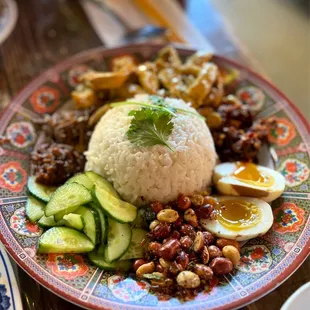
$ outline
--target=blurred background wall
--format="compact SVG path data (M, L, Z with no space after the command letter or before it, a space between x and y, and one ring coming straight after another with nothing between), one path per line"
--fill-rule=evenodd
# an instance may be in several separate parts
M226 24L229 31L243 43L243 48L247 49L249 53L253 55L267 75L302 111L310 121L310 23L309 19L310 13L310 0L187 0L187 4L189 10L199 9L199 3L206 1L216 9Z

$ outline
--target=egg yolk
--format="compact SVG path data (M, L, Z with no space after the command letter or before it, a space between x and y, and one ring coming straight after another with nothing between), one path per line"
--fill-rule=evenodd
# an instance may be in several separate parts
M273 185L274 181L274 180L272 176L268 176L259 171L256 164L251 163L241 162L237 162L237 169L233 172L233 176L237 179L245 183L263 187L269 187Z
M261 215L260 210L257 206L248 201L234 200L223 200L215 207L217 214L217 220L224 226L232 230L240 230L248 228L253 227L259 223Z

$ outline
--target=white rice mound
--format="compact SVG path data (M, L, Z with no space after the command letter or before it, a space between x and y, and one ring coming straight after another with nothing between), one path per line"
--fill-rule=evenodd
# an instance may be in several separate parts
M110 181L124 200L136 205L141 205L148 202L157 201L165 203L176 199L179 193L190 194L204 190L211 182L212 172L215 166L217 157L212 136L204 120L193 115L177 112L177 116L172 119L174 126L168 140L169 145L173 148L174 152L170 151L166 146L160 145L140 147L130 142L127 138L126 133L130 125L132 116L128 116L129 111L141 109L141 106L133 105L126 105L109 110L101 119L93 132L86 155L86 170L94 171ZM165 101L172 106L195 112L196 111L182 100L166 98ZM146 102L147 95L139 95L132 100Z

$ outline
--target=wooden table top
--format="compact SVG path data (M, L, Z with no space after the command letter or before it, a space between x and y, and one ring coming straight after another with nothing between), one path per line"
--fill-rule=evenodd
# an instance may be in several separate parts
M102 44L86 18L85 14L78 1L68 0L48 0L44 1L32 0L17 0L19 11L19 18L15 29L8 39L0 47L0 112L10 102L10 98L23 88L28 82L42 71L52 66L63 59L86 49L97 47ZM206 1L200 9L209 17L205 20L203 15L191 16L191 18L196 18L196 24L208 39L215 47L218 52L253 67L257 71L264 72L263 68L256 68L254 60L237 46L225 30L224 25L218 17L217 13ZM41 286L18 267L17 270L24 309L28 310L49 309L56 310L82 309L65 301ZM252 310L266 309L271 310L278 310L292 293L302 285L310 280L310 258L284 283L266 296L244 308ZM185 8L186 10L186 1L182 1Z

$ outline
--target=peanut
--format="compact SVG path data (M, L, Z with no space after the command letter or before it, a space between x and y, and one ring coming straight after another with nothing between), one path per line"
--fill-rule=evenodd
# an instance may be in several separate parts
M179 273L176 279L179 286L186 288L195 288L199 286L200 284L200 279L198 275L190 271L183 271Z
M228 258L233 264L233 265L237 265L239 263L240 259L240 254L237 248L233 246L229 245L225 246L224 246L222 250L224 257Z
M186 269L188 265L190 260L189 259L188 253L187 255L184 251L181 251L177 257L176 258L175 262L179 265L181 270L185 270Z
M193 240L188 236L184 236L180 238L181 247L186 250L187 250L192 246L193 242Z
M161 203L159 202L153 202L151 205L152 210L157 214L159 212L163 209L163 207Z
M223 256L222 252L217 246L213 245L209 246L208 247L208 251L211 259L218 257L219 257Z
M154 256L159 256L159 252L162 245L158 242L150 242L148 246L148 251Z
M212 260L209 266L213 271L214 273L218 275L222 275L230 273L233 269L233 265L231 261L229 259L221 257L217 257Z
M194 268L195 273L201 278L205 280L208 280L212 278L213 276L213 272L211 268L203 264L196 264Z
M184 220L194 227L197 227L198 225L198 220L194 210L191 208L190 208L186 210L184 214Z
M159 221L158 220L154 220L150 223L149 228L151 230L153 230L159 223Z
M198 252L203 248L204 244L204 237L202 232L200 231L198 231L194 240L193 246L193 250L196 252Z
M135 261L133 265L133 268L135 271L141 266L144 264L146 264L146 261L143 259L139 259L135 260Z
M161 272L162 274L165 270L164 266L163 268L162 265L159 263L157 263L155 268L156 272Z
M234 240L227 239L221 238L220 238L216 240L216 245L221 249L225 246L230 245L236 247L240 252L240 246L238 242Z
M183 211L184 211L190 207L191 205L191 199L190 201L189 197L185 196L184 194L180 194L178 197L177 201L178 205L178 208Z
M175 230L171 233L170 238L174 239L178 239L178 241L181 237L180 233L176 230Z
M174 275L178 274L178 273L183 270L179 269L183 267L179 265L174 261L169 267L169 273L173 274Z
M193 205L196 206L200 206L202 205L204 201L204 197L202 195L198 194L193 194L195 195L190 196L190 199Z
M197 209L196 210L196 214L199 219L206 219L210 218L210 215L214 209L213 205L209 204L206 204L202 206Z
M196 233L194 227L189 224L182 224L180 227L179 231L182 236L188 236L193 240L195 239L196 235Z
M179 217L173 224L174 227L176 228L181 226L183 222L182 216L181 218L179 215Z
M207 264L209 262L210 256L208 249L206 246L204 246L202 251L201 256L203 263L203 264Z
M136 271L136 275L138 278L142 278L144 274L149 273L150 273L154 272L155 268L155 266L154 262L151 262L144 264L139 267Z
M204 244L207 246L209 246L214 243L214 239L215 239L213 235L211 235L213 234L207 231L205 231L203 232L204 240Z
M164 268L166 268L170 266L171 264L172 263L162 258L160 258L159 261L160 265Z
M165 259L170 261L174 259L178 252L181 247L181 244L179 240L175 239L170 239L170 240L164 243L161 247L159 251L159 256Z
M159 223L152 231L151 233L153 238L158 240L168 238L171 232L171 225L166 223Z
M178 218L179 217L178 212L172 209L164 209L160 211L159 212L157 215L157 219L161 222L166 222L171 223L175 222Z

